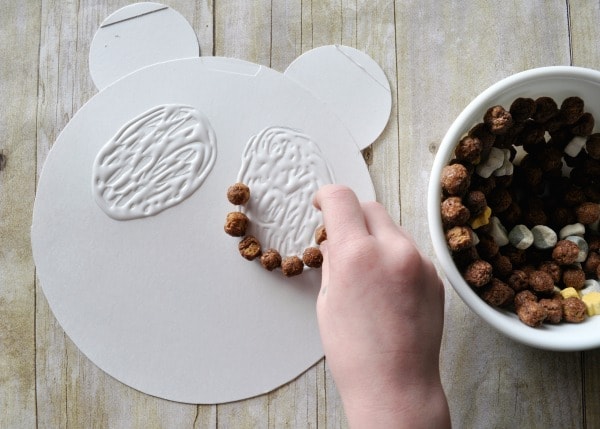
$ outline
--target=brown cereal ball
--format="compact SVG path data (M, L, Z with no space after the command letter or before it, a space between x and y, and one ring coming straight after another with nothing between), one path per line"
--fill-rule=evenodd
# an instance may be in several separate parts
M600 254L600 235L586 235L586 237L585 238L588 244L589 251L595 252L599 252Z
M524 301L517 309L517 314L520 320L527 325L531 327L538 327L542 325L546 318L548 314L547 310L543 305L538 302L532 301Z
M227 197L230 203L237 205L243 205L247 203L250 197L250 191L247 185L240 183L236 183L229 187L227 191Z
M596 203L589 202L585 202L575 208L575 212L578 222L587 225L592 224L597 221L600 217L600 205Z
M555 246L552 252L552 259L560 265L569 265L575 263L579 254L579 247L573 242L569 240L559 240Z
M497 214L502 212L508 208L513 201L510 192L506 188L502 187L496 187L486 198L489 206L492 210L492 212Z
M502 213L498 215L505 227L509 228L518 224L521 223L522 214L522 210L519 204L514 201L508 206L508 208L502 212Z
M462 201L463 203L468 209L472 216L476 216L482 213L487 205L487 201L484 193L478 190L472 190L467 193Z
M520 292L526 290L529 286L529 282L528 275L525 271L519 270L514 270L510 275L507 280L507 284L516 292Z
M589 156L594 159L600 160L600 133L594 133L589 136L586 142L586 150Z
M282 260L281 256L277 250L273 249L268 249L264 252L263 252L260 258L260 262L263 267L269 271L273 271L275 269L280 267Z
M550 97L543 96L535 100L535 111L532 116L533 120L539 123L544 123L559 113L558 104Z
M563 312L561 299L553 298L540 299L539 303L546 309L547 313L545 320L546 323L556 324L561 322L563 316Z
M535 293L547 295L554 291L554 283L550 275L544 271L536 270L529 274L529 283L530 287Z
M491 133L498 135L505 134L513 124L513 120L511 114L507 111L502 106L498 105L492 107L488 109L484 115L483 121L488 127Z
M590 276L596 275L598 267L600 266L600 254L594 251L589 251L587 258L583 264L583 269L586 274Z
M449 197L442 202L441 207L441 215L443 224L447 228L459 225L465 225L471 216L469 209L464 205L463 205L460 197Z
M261 246L259 241L253 236L247 236L238 244L238 248L240 253L245 259L249 260L253 260L261 254Z
M492 278L493 270L492 265L486 261L482 260L477 260L467 266L463 273L463 277L468 284L474 287L481 287L485 285L490 282Z
M468 133L469 136L475 137L479 139L482 144L482 154L484 155L489 152L489 151L494 144L496 136L490 132L486 124L484 123L479 123L472 128Z
M562 103L560 107L560 112L566 124L573 124L583 115L584 111L584 104L583 100L579 97L573 96L565 99Z
M224 227L224 231L228 234L235 237L240 237L245 235L246 231L249 221L248 217L242 212L231 212L227 214L226 221Z
M327 233L325 227L322 225L318 227L317 228L315 232L315 241L317 245L320 245L323 241L327 240Z
M455 149L455 155L458 160L468 162L472 164L478 163L480 159L483 147L482 142L476 137L467 135L460 140Z
M448 230L445 235L450 250L455 251L461 251L473 246L473 233L470 227L466 226L457 226Z
M529 290L524 290L517 293L516 294L513 300L513 303L516 311L523 303L528 301L537 302L538 300L537 296L532 292Z
M470 174L465 166L457 163L457 164L448 165L443 168L441 176L441 184L443 191L450 195L463 195L469 187L470 183Z
M502 307L512 304L515 294L514 290L507 285L507 284L496 278L493 278L487 286L483 289L481 295L482 299L489 304L495 307Z
M496 186L496 177L493 175L487 178L484 178L476 174L471 177L471 185L470 190L474 190L481 191L484 195L488 195Z
M556 230L559 230L563 227L570 224L575 223L576 219L574 212L570 207L559 206L550 211L548 221L551 227Z
M499 247L495 240L490 236L483 234L479 234L479 242L476 247L480 255L484 258L489 260L493 258L497 255L499 251Z
M509 258L499 253L492 259L491 262L495 276L505 280L507 278L512 274L513 268Z
M594 128L595 123L594 116L587 112L582 114L580 118L574 123L572 129L571 127L571 131L574 135L581 136L589 136L592 132Z
M282 271L285 277L290 277L295 276L301 274L303 270L303 265L304 265L302 261L299 257L295 256L290 256L284 258L281 264Z
M570 297L562 300L563 315L563 320L567 322L574 323L580 323L585 319L586 315L586 306L584 302L580 299L576 297Z
M536 109L536 105L534 99L530 98L519 97L513 101L509 109L510 114L515 122L522 122L530 118L534 113Z
M459 270L463 270L467 266L474 261L480 259L479 255L475 247L471 247L460 251L452 252L452 258L456 266Z
M563 271L562 281L565 287L572 287L577 290L582 289L585 283L586 277L584 272L582 269L575 267L570 267Z
M503 254L509 258L513 267L522 267L526 262L526 255L525 250L516 248L510 244L503 247Z
M319 248L313 247L308 247L303 253L302 259L304 264L309 267L314 268L321 268L323 261L323 256Z
M539 265L538 270L543 271L547 273L551 276L553 283L557 284L561 281L562 275L562 270L559 264L554 261L550 260L546 260Z

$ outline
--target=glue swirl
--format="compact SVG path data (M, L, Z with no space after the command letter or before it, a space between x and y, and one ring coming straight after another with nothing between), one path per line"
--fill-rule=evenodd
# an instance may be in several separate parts
M324 158L318 145L306 135L292 129L281 127L271 127L264 130L249 140L243 153L242 164L237 181L247 184L251 190L250 200L243 209L251 220L252 232L264 246L278 249L282 255L301 255L304 249L311 245L314 232L321 222L320 212L313 207L312 198L318 188L334 181L332 170Z
M116 220L128 220L155 215L179 203L194 193L209 174L216 160L216 141L215 134L208 120L201 112L190 106L178 105L160 105L145 112L124 125L100 150L94 162L93 169L92 191L96 202L107 215Z

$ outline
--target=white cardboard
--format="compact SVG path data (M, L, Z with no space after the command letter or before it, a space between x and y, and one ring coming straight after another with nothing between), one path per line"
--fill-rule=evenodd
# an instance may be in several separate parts
M48 156L39 183L32 228L32 246L42 288L57 319L75 344L99 367L125 384L160 398L191 403L218 403L238 400L267 392L295 378L323 356L315 313L315 304L320 282L320 270L308 270L299 277L284 279L280 272L267 272L256 262L244 261L237 252L237 240L222 232L226 213L236 209L225 199L226 188L235 181L240 170L243 150L250 139L269 127L284 127L302 132L318 145L336 181L351 186L362 201L375 198L370 176L352 135L327 104L281 73L239 60L204 57L165 62L138 70L102 90L80 110L62 132ZM206 116L216 136L217 159L200 187L186 199L155 215L126 221L112 219L97 205L92 192L92 169L99 151L122 127L141 114L162 105L189 105Z
M326 102L350 131L361 150L372 144L385 128L391 111L391 92L389 83L383 71L373 59L364 53L348 46L330 45L313 49L305 53L292 62L286 70L285 75L311 91L314 96Z
M89 60L90 73L97 88L102 89L119 78L146 66L169 60L199 56L199 48L197 38L193 29L181 14L169 7L158 3L145 2L133 4L118 10L104 20L91 42Z

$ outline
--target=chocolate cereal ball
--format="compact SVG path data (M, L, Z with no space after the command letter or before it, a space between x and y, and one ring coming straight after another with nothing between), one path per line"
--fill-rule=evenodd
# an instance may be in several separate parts
M538 302L532 301L524 301L517 309L517 314L520 320L527 325L533 327L540 327L546 318L548 313L546 309L543 305Z
M284 276L289 277L295 276L301 274L303 270L303 262L299 257L295 256L285 257L282 261L281 266Z
M489 284L484 288L481 294L482 299L489 304L495 307L503 307L508 305L512 303L515 293L507 284L496 278L493 278Z
M273 249L268 249L264 252L263 252L260 258L260 262L263 267L269 271L273 271L275 269L280 267L282 262L282 258L280 254L277 250Z
M513 270L511 274L507 280L507 284L516 292L520 292L528 289L529 285L529 281L528 276L526 272L521 270Z
M544 271L537 270L529 273L529 283L530 287L535 293L547 295L554 291L554 283L550 274Z
M245 259L249 260L253 260L261 254L261 246L259 241L253 236L247 236L238 244L238 248L240 253Z
M584 111L584 104L583 100L579 97L573 96L565 99L562 103L560 107L560 112L566 124L574 124L583 115Z
M592 224L597 221L600 217L600 205L596 203L589 202L585 202L580 205L576 207L575 212L578 222L587 225Z
M545 320L546 323L556 324L561 322L563 315L562 304L561 299L557 298L547 298L539 300L539 303L546 309L547 313Z
M482 191L478 190L472 190L467 193L463 199L462 202L467 208L473 216L477 216L482 213L487 205L487 201L485 195Z
M237 205L243 205L247 203L250 197L250 191L247 185L240 183L236 183L229 187L227 191L227 197L230 203Z
M303 253L302 259L304 264L309 267L314 268L321 268L323 261L323 256L319 248L313 247L308 247Z
M579 247L573 242L569 240L559 240L555 246L552 252L552 257L558 264L563 265L569 265L575 263L579 254Z
M227 214L226 221L224 227L225 232L230 235L236 237L240 237L245 235L246 231L249 221L248 217L242 212L232 212Z
M459 225L465 225L471 216L469 209L463 204L460 197L453 196L455 197L450 197L444 200L441 205L441 213L442 221L445 227L451 227Z
M586 315L586 306L584 302L580 299L576 297L565 298L562 302L563 314L563 320L572 323L580 323L585 319Z
M582 269L575 267L571 267L564 270L562 277L562 281L565 287L572 287L577 290L583 289L585 283L586 277L584 272Z
M513 120L511 114L507 111L502 106L498 105L492 107L487 110L483 118L484 122L488 127L491 133L498 135L506 133L513 124Z
M481 287L485 285L490 282L492 278L493 270L492 265L486 261L480 259L475 261L467 266L463 273L463 277L468 284L474 287Z
M325 227L322 225L318 227L317 228L315 232L315 241L317 245L320 245L323 241L327 240L327 233Z
M455 155L458 160L463 161L474 164L480 161L481 154L483 147L482 142L476 137L468 135L461 139L455 149Z
M443 191L450 195L461 195L465 193L470 184L470 175L467 169L464 165L456 163L457 164L448 165L443 168L441 176L441 184Z
M472 231L470 227L466 226L456 226L447 231L445 235L450 250L455 251L461 251L473 246L473 242Z
M559 264L554 261L546 260L539 265L538 269L547 273L551 276L553 283L557 284L561 281L562 275L562 270Z
M526 302L529 301L537 302L538 300L537 296L532 292L529 290L523 290L523 291L516 293L515 298L514 296L513 302L515 309L518 310L521 305Z

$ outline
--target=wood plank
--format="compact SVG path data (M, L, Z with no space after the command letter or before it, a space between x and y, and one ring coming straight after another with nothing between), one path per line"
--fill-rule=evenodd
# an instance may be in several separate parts
M587 67L600 70L600 53L598 49L600 42L600 29L597 24L600 20L600 5L597 1L581 0L569 0L570 33L572 60L572 66ZM584 413L585 428L592 428L600 427L600 350L594 350L583 353L582 361L583 367L583 396L585 404Z
M0 55L4 60L0 64L0 97L3 107L0 123L3 137L0 143L0 235L2 242L0 249L0 346L2 353L0 365L0 427L36 427L35 371L35 270L29 243L29 234L35 186L35 176L36 104L31 102L37 98L37 78L35 71L38 67L37 49L40 35L40 6L34 2L7 2L0 5ZM18 49L18 61L11 61L15 56L15 49Z
M214 49L215 55L238 58L266 66L270 66L271 60L271 1L262 0L250 2L215 2L215 8ZM268 427L269 421L269 395L262 395L248 400L232 403L217 405L217 415L219 426L228 427Z
M515 3L508 7L493 7L484 1L440 2L430 1L396 1L396 39L399 92L398 111L401 148L400 161L401 210L404 227L416 236L425 253L432 255L425 218L426 202L423 197L436 148L454 119L472 98L497 80L524 69L550 64L569 64L569 54L567 12L565 2L545 2L544 7L528 2ZM449 399L453 425L459 427L581 427L581 368L579 353L554 353L537 350L514 343L493 330L471 312L448 286L445 333L441 359L444 385ZM561 386L560 391L552 390L556 386Z

